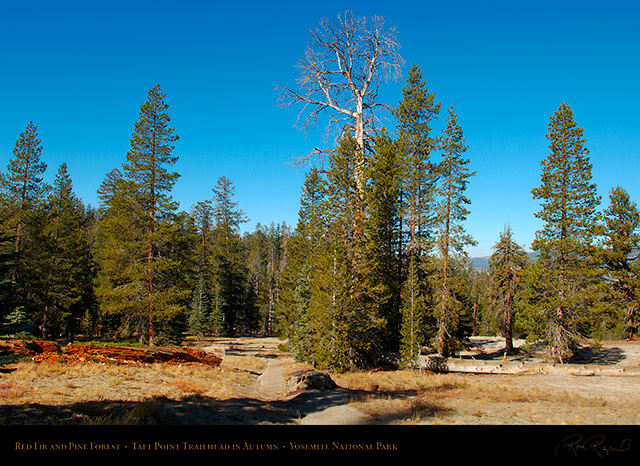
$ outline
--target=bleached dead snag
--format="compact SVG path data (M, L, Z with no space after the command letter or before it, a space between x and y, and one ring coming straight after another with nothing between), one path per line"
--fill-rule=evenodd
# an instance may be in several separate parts
M281 85L275 88L281 91L280 101L285 107L301 102L302 108L297 121L299 125L304 114L309 111L301 126L305 130L315 127L318 117L326 110L330 112L327 134L339 129L338 139L350 131L361 150L361 159L357 168L356 179L358 189L364 189L364 154L367 143L372 140L379 120L378 110L388 107L378 102L379 84L383 81L400 79L403 60L396 50L400 47L397 41L395 28L384 29L384 18L380 16L373 17L369 25L364 17L355 17L351 11L346 11L333 22L325 17L315 31L310 31L310 40L303 59L298 62L299 75L297 81L299 91ZM317 149L297 162L304 163L325 150Z

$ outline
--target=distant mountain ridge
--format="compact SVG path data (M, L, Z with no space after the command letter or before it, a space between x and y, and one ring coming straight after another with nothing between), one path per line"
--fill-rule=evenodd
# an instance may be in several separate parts
M489 264L490 256L485 256L483 257L476 257L470 258L471 263L473 268L480 271L488 270ZM533 260L537 257L537 253L533 252L526 253L530 259Z
M488 269L490 256L486 256L482 257L474 257L470 259L473 268L477 270L486 270Z

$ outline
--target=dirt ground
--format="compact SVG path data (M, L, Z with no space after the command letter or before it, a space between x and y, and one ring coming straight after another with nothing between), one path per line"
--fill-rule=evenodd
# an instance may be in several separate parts
M295 362L290 355L280 349L282 342L274 338L215 339L192 343L225 356L220 366L150 364L125 366L93 363L68 365L23 361L5 366L0 374L0 424L11 425L396 425L640 425L640 342L602 342L599 350L586 349L579 360L556 366L524 353L503 357L503 340L489 337L474 337L470 347L458 357L447 361L450 372L440 373L413 371L376 371L331 375L338 389L285 393L285 383L291 372L309 367Z

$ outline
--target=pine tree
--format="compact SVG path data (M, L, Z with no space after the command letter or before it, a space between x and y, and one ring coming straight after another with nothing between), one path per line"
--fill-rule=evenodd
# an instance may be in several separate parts
M47 200L45 209L36 222L29 228L36 244L26 254L32 265L27 274L31 292L38 304L36 318L44 337L56 337L63 331L71 341L75 336L80 318L94 305L94 276L95 270L87 231L89 218L81 201L73 192L72 182L67 170L67 166L64 162L57 172L52 191Z
M188 326L191 333L199 338L203 337L209 328L210 322L210 313L211 313L209 297L206 282L204 275L201 273L194 289L188 322Z
M278 336L288 338L292 353L298 360L307 361L312 360L312 336L309 323L309 307L311 296L311 283L313 276L312 259L315 254L321 253L320 242L325 230L326 220L323 210L326 194L325 181L318 168L312 167L306 174L301 195L297 226L287 242L284 260L284 266L281 276L281 290L277 308L275 329Z
M42 146L35 125L30 121L17 140L13 150L14 157L9 161L6 171L0 176L0 210L3 219L1 234L5 239L0 245L0 252L5 258L13 260L12 264L4 269L7 274L0 278L10 291L10 298L7 304L12 306L6 311L13 314L17 312L30 318L37 305L36 298L32 292L32 286L28 277L36 264L32 263L33 251L38 245L33 233L43 206L49 187L42 179L47 167L41 160Z
M33 208L37 207L43 200L47 192L48 187L41 176L46 171L47 165L40 160L42 151L41 142L38 138L37 127L30 121L26 128L20 135L13 149L14 158L10 160L6 171L1 180L3 203L13 209L14 215L10 222L13 226L14 240L13 250L17 253L22 249L25 225Z
M227 177L220 177L213 190L212 212L215 224L214 231L214 237L212 245L211 270L213 283L212 288L212 300L218 304L223 316L223 332L227 335L233 335L240 331L247 332L255 330L258 324L257 314L254 303L250 299L250 291L248 285L248 273L244 248L239 233L240 224L248 220L244 212L238 208L238 203L232 199L236 191L232 183Z
M422 81L422 71L414 64L410 71L407 83L403 90L403 98L393 112L397 120L398 134L397 146L403 157L402 187L399 194L402 211L402 233L400 251L406 248L405 267L407 272L402 293L402 337L401 349L403 364L409 366L416 366L417 358L426 333L426 314L432 292L428 278L433 274L430 255L434 247L435 210L435 191L438 172L437 164L430 157L436 147L438 139L431 134L431 121L439 117L440 103L435 103L435 94L427 92L426 82Z
M602 246L600 251L603 268L602 279L606 286L607 304L612 307L614 314L619 308L624 309L625 330L629 332L629 340L638 340L638 326L640 322L640 263L639 259L640 249L640 212L635 203L631 201L628 193L622 188L618 186L610 190L610 206L603 212L604 224L602 230Z
M495 247L489 263L491 305L495 312L502 317L503 329L505 340L505 351L511 354L514 350L513 341L513 328L515 323L516 305L516 296L522 280L522 272L528 262L528 258L523 248L514 241L511 227L506 225Z
M16 267L17 255L15 252L2 252L0 255L0 322L17 307L18 303L16 295L18 284L13 276L12 271ZM4 236L0 238L0 246L3 251L8 249L4 246L14 247L14 241L12 236Z
M170 243L177 233L174 221L177 205L169 195L180 174L167 169L176 163L178 158L172 154L178 137L169 125L168 106L164 101L165 96L158 85L149 91L147 102L140 107L140 119L135 124L126 163L123 164L122 177L111 176L102 184L108 200L108 209L101 219L102 237L101 263L105 275L100 288L103 311L119 314L141 331L141 339L152 344L156 342L167 325L183 311L185 304L185 291L171 281L172 263Z
M10 160L5 173L0 176L0 199L2 203L3 218L2 233L6 238L12 238L11 247L6 241L1 251L5 257L13 259L14 263L6 269L9 275L1 277L11 291L11 300L12 306L20 306L23 312L28 312L23 307L33 305L33 297L29 292L29 286L25 276L33 266L24 254L25 250L38 245L28 236L27 227L33 221L37 211L43 202L49 187L43 180L42 175L46 172L47 164L41 161L42 146L37 131L37 127L30 121L25 129L20 135L15 144L13 151L14 157Z
M437 302L435 308L435 313L437 320L437 331L434 341L434 345L440 355L444 357L450 356L456 352L459 344L458 331L463 305L460 298L464 286L460 278L460 270L466 260L465 247L476 244L473 238L465 232L463 224L469 212L466 207L471 202L465 195L468 179L476 173L468 171L469 160L462 157L468 148L465 143L462 130L458 123L456 116L451 106L448 114L446 127L441 141L442 157L440 165L441 182L437 190L439 200L438 207L439 217L438 245L439 259Z
M589 303L593 298L589 296L589 290L596 273L593 257L592 243L596 230L598 218L597 210L600 200L596 193L596 185L591 182L591 169L582 129L577 126L571 108L563 102L551 118L547 136L551 153L542 162L541 186L532 190L533 198L541 200L541 210L534 215L545 223L537 233L531 248L539 253L533 277L536 294L536 320L543 325L542 334L546 338L550 355L553 359L561 362L571 355L585 339L586 325L589 320Z
M373 307L375 314L384 319L386 324L379 338L383 349L397 351L401 319L399 313L402 278L402 266L400 258L401 214L400 196L401 184L401 160L396 146L384 128L378 137L370 158L369 181L367 188L367 217L365 223L365 244L367 259L364 275L369 301L368 306Z
M366 250L362 235L357 232L359 222L352 222L363 210L353 176L358 148L352 137L345 137L330 157L326 177L326 196L320 208L319 218L324 218L324 229L319 237L317 248L311 255L308 264L312 273L309 285L309 304L307 313L310 343L309 347L311 361L318 366L340 370L356 367L365 367L371 364L381 348L381 342L376 337L384 326L384 320L378 313L376 306L371 306L366 280L367 273Z
M248 221L246 215L242 210L238 208L238 202L234 201L235 189L231 180L223 176L218 179L216 186L212 190L214 194L213 201L213 206L212 213L215 220L216 227L228 236L239 233L240 224L244 223Z
M191 211L191 215L199 231L199 239L197 248L197 253L198 269L206 276L206 271L211 240L213 220L212 203L211 199L193 204Z
M108 208L113 197L117 192L119 184L122 180L123 176L121 171L116 168L106 174L105 178L99 187L97 193L100 200L100 211L102 212Z
M256 299L256 304L259 310L261 325L261 334L274 335L275 315L279 300L281 287L280 280L284 263L285 248L290 234L289 228L285 223L279 224L271 223L269 227L258 224L254 233L246 234L243 240L247 254L247 264L252 292Z
M422 71L413 64L403 94L403 98L393 112L397 120L398 136L397 144L403 155L404 161L403 185L401 194L404 218L403 223L407 230L405 236L409 255L421 257L423 253L429 253L434 246L434 231L436 223L435 206L435 192L438 175L438 166L430 157L438 143L438 138L432 135L431 121L439 117L440 103L435 102L435 94L427 92L426 82L422 80Z
M341 142L336 150L330 155L326 177L326 195L319 209L324 220L323 230L309 260L309 266L312 273L309 286L310 294L307 316L310 335L310 362L318 367L336 370L345 370L352 366L352 345L355 341L349 341L349 332L352 325L349 314L357 312L357 307L352 300L355 296L353 287L356 283L356 277L352 275L356 261L356 252L354 248L354 224L352 220L356 215L357 203L356 188L353 176L355 151L358 150L352 140L346 137Z

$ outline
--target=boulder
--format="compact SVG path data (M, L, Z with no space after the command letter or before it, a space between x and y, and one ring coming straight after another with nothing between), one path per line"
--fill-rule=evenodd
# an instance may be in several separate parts
M290 394L302 391L319 390L332 390L338 388L338 386L326 372L314 370L302 370L291 373L287 378L285 382L285 393Z

